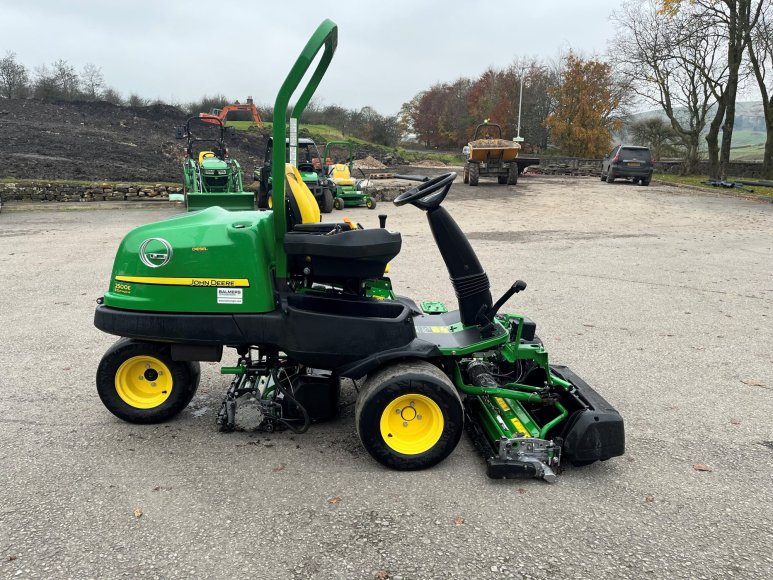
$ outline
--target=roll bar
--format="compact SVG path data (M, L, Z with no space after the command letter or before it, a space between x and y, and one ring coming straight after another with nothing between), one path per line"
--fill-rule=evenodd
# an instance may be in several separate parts
M315 70L292 110L290 118L298 120L313 96L331 61L337 46L337 25L327 18L320 24L303 49L278 92L274 107L273 120L273 143L284 143L286 138L286 113L291 97L295 92L319 51L324 47L324 51ZM274 147L272 158L273 190L273 214L275 235L276 279L287 279L287 259L284 249L283 242L287 227L286 206L286 194L284 185L285 163L285 148Z

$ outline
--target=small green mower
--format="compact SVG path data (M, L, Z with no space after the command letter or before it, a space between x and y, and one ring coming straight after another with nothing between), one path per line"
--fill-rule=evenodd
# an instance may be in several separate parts
M237 409L248 401L257 411L260 429L305 432L312 423L336 416L341 378L361 380L354 419L361 443L378 463L397 470L425 469L439 463L455 449L465 427L486 461L491 478L536 477L553 482L562 463L584 465L624 454L624 420L599 394L566 367L552 365L535 331L537 325L524 315L499 313L506 301L527 286L519 279L496 301L492 300L488 278L465 235L442 204L455 180L454 172L422 181L393 200L396 205L411 204L424 213L458 298L458 309L449 311L440 302L421 303L394 293L384 268L401 251L401 234L386 228L386 216L380 217L381 228L363 229L349 221L320 223L319 207L294 166L285 164L284 150L274 148L273 168L284 167L283 187L274 189L274 210L231 212L215 207L135 228L124 238L118 250L108 291L98 301L94 322L98 329L121 337L103 356L97 371L97 391L106 407L122 420L150 424L171 419L188 405L199 382L199 361L221 361L224 346L237 350L238 363L221 371L233 376L217 419L223 432L234 429ZM319 51L325 49L291 113L291 128L297 122L332 59L337 43L337 25L326 19L309 40L277 95L273 128L274 143L286 141L285 113L291 98Z
M353 165L353 156L352 143L348 141L329 141L325 147L325 160L331 159L331 148L338 146L344 146L347 150L347 163L335 163L324 167L329 179L336 185L334 207L339 210L348 207L365 206L369 209L375 209L376 201L363 190L364 184L367 180L358 182L352 175Z
M253 192L244 192L241 169L237 160L229 157L225 141L227 130L216 116L197 116L188 118L184 126L176 128L177 139L186 139L185 158L183 164L183 183L187 211L196 211L214 206L218 206L232 210L248 210L255 209L255 200Z

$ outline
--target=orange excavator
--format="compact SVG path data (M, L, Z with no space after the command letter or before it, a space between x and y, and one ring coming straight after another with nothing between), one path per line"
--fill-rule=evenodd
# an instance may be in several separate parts
M239 129L245 129L250 126L260 126L262 121L251 96L248 96L246 104L241 104L237 101L236 103L227 105L221 109L213 109L208 113L200 113L199 116L203 121L218 124L217 118L225 127L233 126Z

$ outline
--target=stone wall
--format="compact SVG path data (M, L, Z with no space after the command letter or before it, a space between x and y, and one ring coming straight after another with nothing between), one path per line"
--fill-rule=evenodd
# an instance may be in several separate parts
M150 185L146 184L111 183L73 184L52 183L43 181L37 182L26 181L22 183L0 183L0 196L4 202L15 201L29 202L34 201L67 202L122 201L147 201L152 200L167 201L170 193L182 193L182 186L163 184Z
M561 173L583 175L591 175L600 174L602 165L602 159L595 159L549 156L540 156L542 173ZM736 177L762 178L762 162L731 162L728 167L728 175ZM679 174L682 167L682 160L655 161L654 166L655 173ZM700 160L697 167L697 174L704 175L709 175L709 162Z

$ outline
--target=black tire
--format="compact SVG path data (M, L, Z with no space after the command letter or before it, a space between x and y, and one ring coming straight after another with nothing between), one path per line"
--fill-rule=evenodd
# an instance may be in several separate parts
M331 213L334 207L334 196L331 190L327 188L324 188L322 194L320 209L321 213Z
M606 179L607 184L611 184L614 182L615 176L612 170L612 169L610 165Z
M516 185L518 180L519 173L518 170L518 166L516 163L512 163L509 168L507 177L506 182L509 185Z
M336 197L334 200L334 207L336 210L340 210L344 209L344 202L342 198Z
M498 185L499 184L506 184L508 179L508 176L497 176Z
M607 178L606 174L602 171L600 176L600 180L603 182L606 182Z
M478 163L470 163L469 166L469 186L477 186L479 181L479 173L480 169Z
M651 179L652 178L645 178L640 181L640 182L642 186L649 186Z
M365 204L367 208L371 210L375 209L377 204L376 200L370 197L366 197Z
M453 384L441 370L426 361L413 360L389 364L368 376L358 396L355 411L355 419L358 435L363 445L374 459L387 467L398 470L417 470L432 467L444 459L456 448L462 433L464 422L464 412L460 398ZM409 428L404 437L392 437L393 428ZM415 445L409 452L405 451L405 445ZM414 414L410 418L405 415L407 410ZM391 413L393 407L398 415ZM400 413L401 404L406 404Z
M157 423L169 420L183 410L195 395L200 379L200 363L176 361L172 360L170 344L143 342L132 339L122 338L112 345L101 359L96 376L97 391L105 407L116 416L127 422L143 424ZM132 365L138 366L143 370L142 378L132 373ZM155 388L162 389L168 384L168 391L152 392ZM153 396L164 399L154 405ZM138 390L151 391L137 396ZM145 383L151 387L146 390Z
M469 164L466 164L463 171L463 183L468 185L469 181Z

